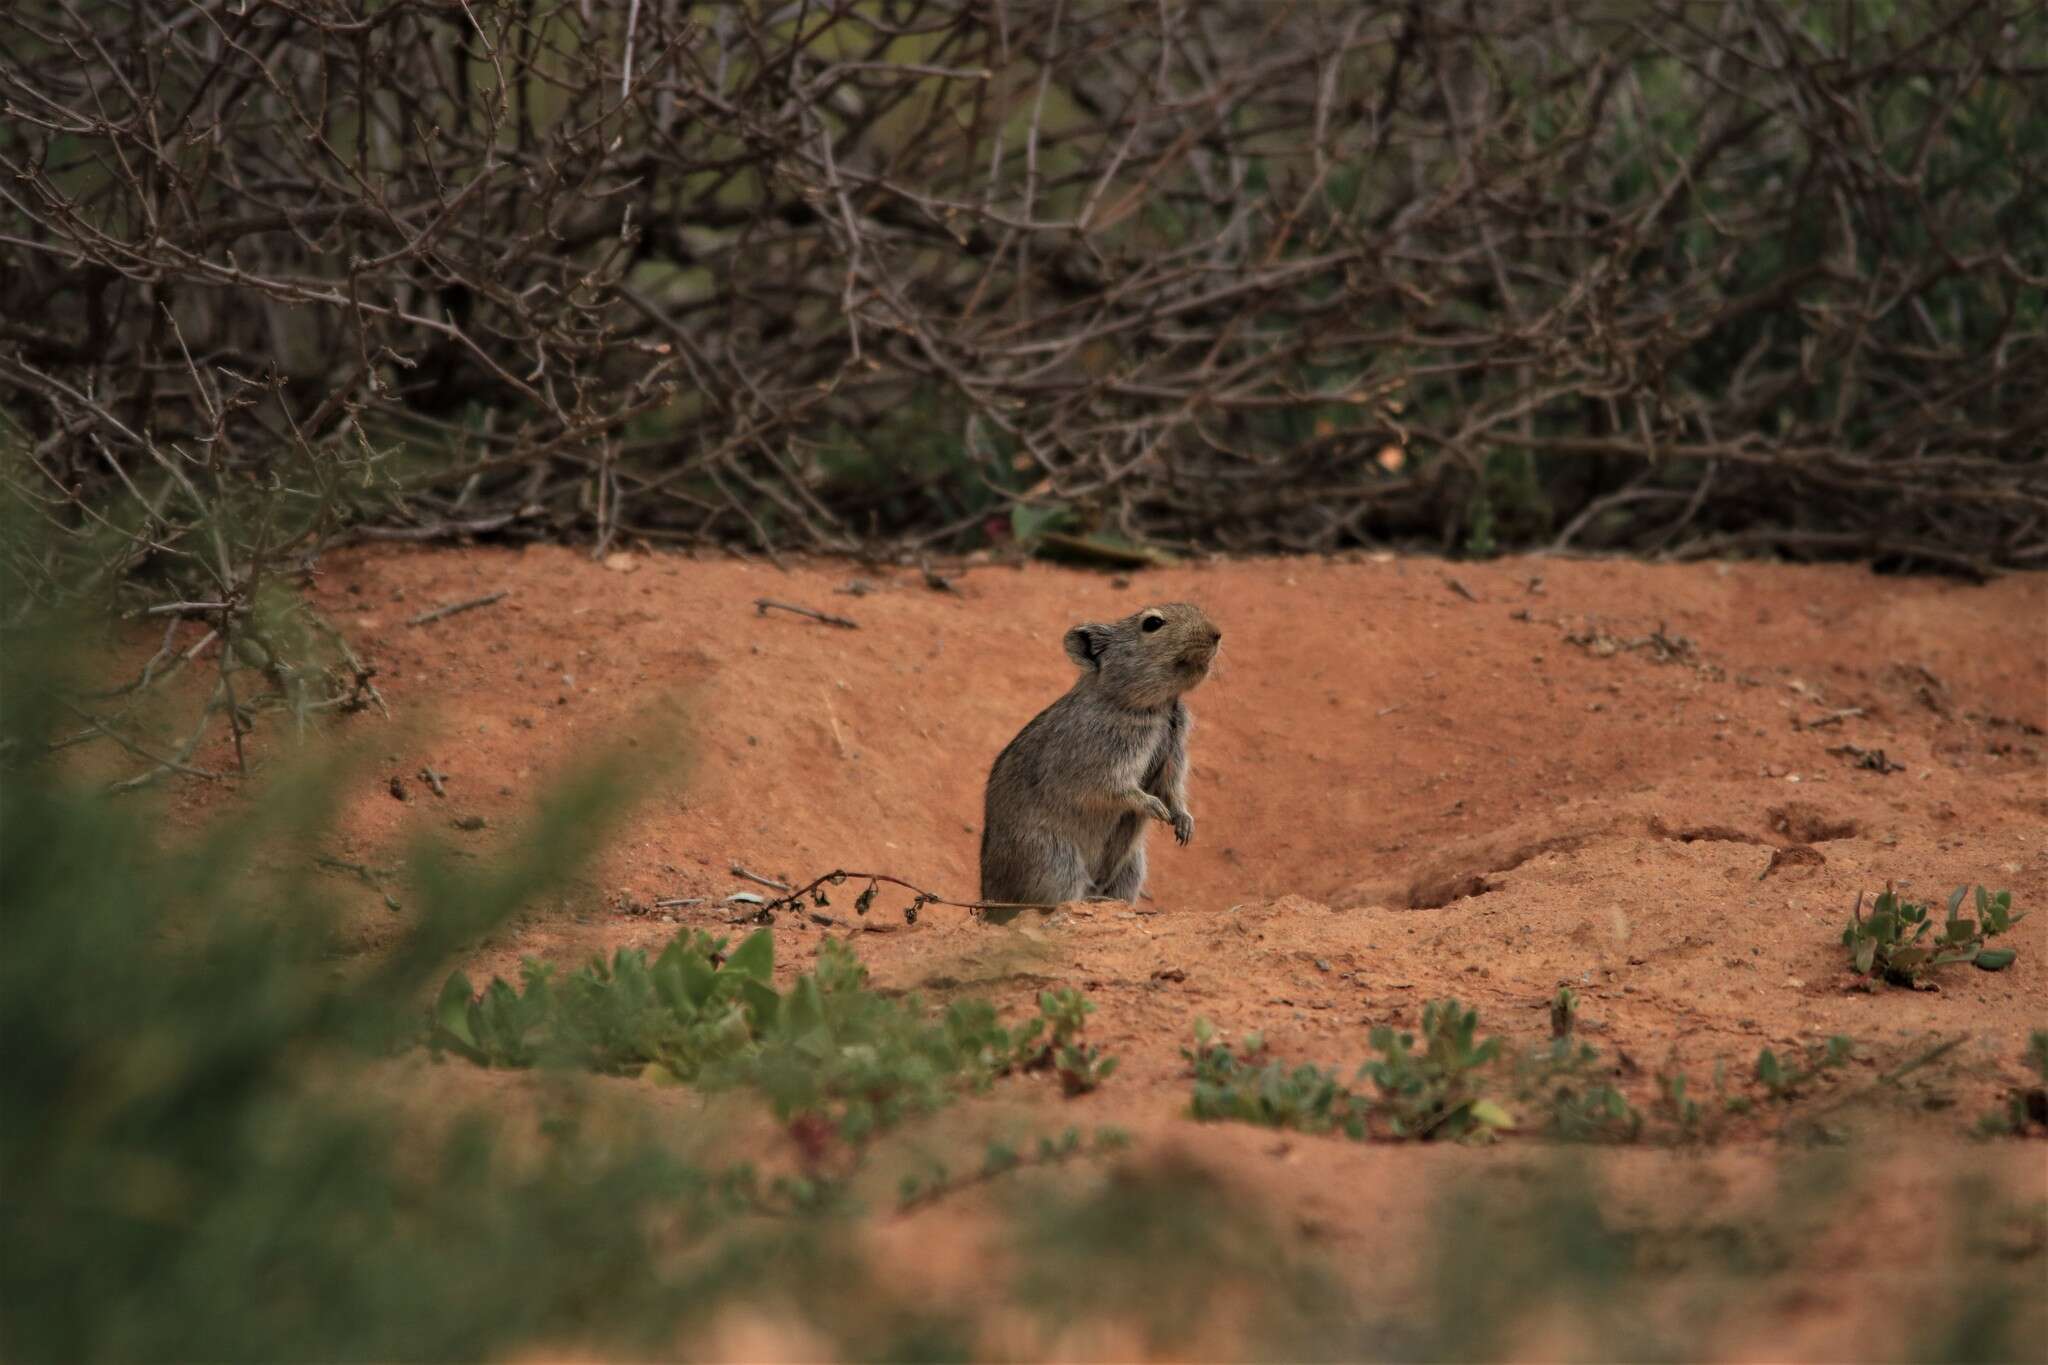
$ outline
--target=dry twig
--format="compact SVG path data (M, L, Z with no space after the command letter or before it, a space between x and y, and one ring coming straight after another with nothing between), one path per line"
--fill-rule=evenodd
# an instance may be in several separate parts
M510 595L508 590L496 592L446 605L417 615L408 619L407 626L417 627L441 620L456 614L492 605Z
M764 598L759 598L754 601L758 615L766 615L770 609L780 610L811 619L827 625L848 629L858 629L858 623L849 618L819 611L805 607Z

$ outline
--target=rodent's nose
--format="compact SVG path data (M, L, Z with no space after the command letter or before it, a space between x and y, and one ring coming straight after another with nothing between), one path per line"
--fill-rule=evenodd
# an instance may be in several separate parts
M1210 640L1212 644L1220 644L1222 637L1221 631L1212 627L1210 634Z

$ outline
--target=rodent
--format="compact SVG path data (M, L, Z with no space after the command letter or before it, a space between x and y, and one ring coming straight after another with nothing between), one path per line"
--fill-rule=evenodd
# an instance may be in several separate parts
M981 847L981 900L1046 906L1090 897L1134 901L1145 881L1147 821L1169 823L1182 846L1191 840L1195 821L1187 809L1188 741L1194 718L1182 696L1205 679L1220 647L1222 633L1197 605L1179 602L1147 607L1110 624L1086 623L1067 630L1062 644L1082 673L1069 690L1025 725L994 761L987 781Z

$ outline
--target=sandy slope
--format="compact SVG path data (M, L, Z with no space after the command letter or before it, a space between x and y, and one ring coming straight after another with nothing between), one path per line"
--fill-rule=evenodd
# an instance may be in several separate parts
M1413 1023L1424 999L1452 993L1480 1005L1487 1026L1527 1042L1545 1036L1545 1002L1561 982L1581 991L1589 1039L1620 1059L1617 1081L1648 1105L1660 1068L1746 1075L1757 1051L1846 1032L1864 1044L1860 1080L1933 1035L1969 1032L1959 1067L1918 1084L1930 1141L1947 1143L2019 1073L2019 1043L2048 1012L2048 578L2009 578L1985 587L1877 577L1859 569L1506 560L1477 565L1383 558L1233 562L1148 572L1129 582L1036 565L971 567L937 592L916 572L632 553L598 565L567 549L348 552L325 560L313 598L376 662L397 718L345 722L377 757L347 809L350 856L389 857L411 830L482 814L488 828L460 837L482 859L517 839L531 799L565 763L633 736L639 754L667 764L578 894L533 913L478 954L477 968L510 972L522 954L577 956L725 920L716 904L662 911L653 902L748 890L730 868L798 881L840 866L891 873L956 898L973 895L982 778L995 751L1072 677L1058 640L1065 626L1176 598L1199 600L1227 632L1220 672L1195 695L1194 846L1155 840L1150 898L994 929L944 906L905 926L902 895L883 893L857 947L885 985L983 992L1017 1008L1047 984L1081 985L1100 1005L1095 1039L1125 1059L1110 1087L1076 1102L1031 1079L1007 1085L1000 1102L1042 1109L1048 1124L1116 1122L1264 1184L1309 1227L1362 1254L1437 1168L1498 1157L1382 1148L1189 1124L1181 1048L1198 1013L1233 1031L1262 1028L1286 1056L1355 1066L1371 1022ZM1890 880L1926 898L1968 881L2006 888L2035 913L2014 935L2020 960L2004 974L1950 968L1936 993L1851 990L1837 937L1853 900ZM1851 1310L1825 1302L1801 1308L1806 1353L1843 1349L1831 1326ZM784 970L806 966L823 931L786 914L776 930ZM2026 1194L2048 1190L2039 1144L1999 1149ZM503 589L502 602L415 629L404 621L433 606ZM370 948L402 924L364 891L355 933ZM752 607L763 596L855 618L849 631ZM1667 1155L1614 1155L1617 1173L1654 1188ZM447 774L444 800L414 777L427 763ZM1734 1127L1724 1165L1763 1129ZM1882 773L1842 748L1884 755Z

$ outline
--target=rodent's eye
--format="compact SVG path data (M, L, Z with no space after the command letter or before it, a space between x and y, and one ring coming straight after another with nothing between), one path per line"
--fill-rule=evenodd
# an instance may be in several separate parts
M1148 633L1156 631L1164 625L1165 621L1164 616L1152 615L1143 619L1141 623L1141 629Z

